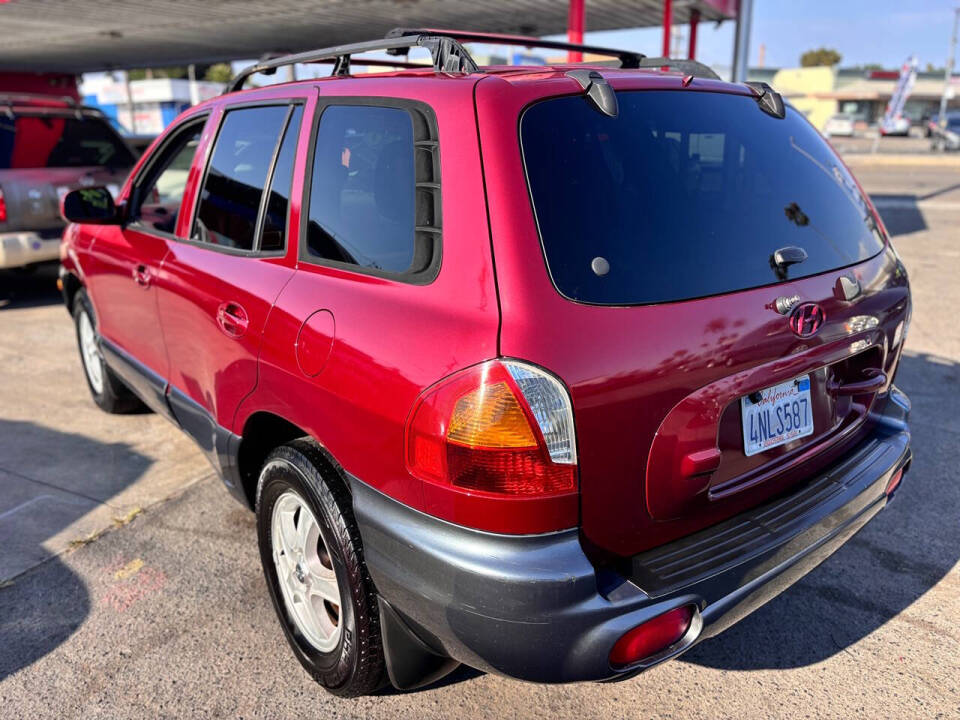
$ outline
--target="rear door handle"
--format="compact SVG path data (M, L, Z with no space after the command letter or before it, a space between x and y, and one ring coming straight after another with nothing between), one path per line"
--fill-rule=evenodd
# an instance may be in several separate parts
M140 286L145 288L149 286L151 282L151 273L148 267L142 263L133 268L132 273L133 280Z
M217 322L221 330L227 335L231 337L238 338L244 335L248 328L249 324L249 318L246 312L242 306L235 302L225 302L218 307L216 317Z

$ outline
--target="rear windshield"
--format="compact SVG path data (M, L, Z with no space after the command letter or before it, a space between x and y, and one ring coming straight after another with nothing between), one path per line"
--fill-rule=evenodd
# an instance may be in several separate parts
M552 99L530 106L521 118L520 135L529 186L549 270L557 289L568 298L589 303L627 305L674 301L736 291L782 281L770 261L775 251L788 245L804 248L808 259L785 269L790 280L857 263L878 254L884 243L856 185L815 129L791 107L783 120L764 113L752 97L696 91L639 91L618 93L619 113L615 119L602 114L583 95Z
M51 168L99 166L126 168L133 165L134 160L130 152L109 125L103 119L85 116L80 119L74 116L17 114L12 118L6 115L0 115L0 169Z

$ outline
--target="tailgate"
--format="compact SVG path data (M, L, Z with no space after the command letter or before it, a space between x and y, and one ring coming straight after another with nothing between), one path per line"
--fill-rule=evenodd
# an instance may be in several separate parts
M815 129L791 107L783 118L767 114L745 88L712 83L709 92L686 89L681 78L611 75L619 105L618 115L609 117L580 96L573 81L563 96L559 80L545 89L555 96L540 99L525 87L512 93L502 84L479 82L477 97L484 161L499 171L488 173L488 201L502 311L501 353L541 364L567 382L573 401L578 446L582 535L588 549L625 557L724 520L804 481L863 439L871 407L891 382L910 309L907 277L852 175ZM810 418L802 433L749 453L744 443L744 398L794 380L808 395ZM519 113L520 153L514 125L503 120L505 108ZM804 307L817 314L816 328L792 313Z

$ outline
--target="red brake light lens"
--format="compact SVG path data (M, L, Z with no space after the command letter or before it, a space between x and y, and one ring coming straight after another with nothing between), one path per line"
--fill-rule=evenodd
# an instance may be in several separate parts
M0 222L7 222L7 208L5 199L4 194L2 188L0 188Z
M571 404L565 388L552 376L538 368L514 361L490 361L455 374L427 390L416 404L408 422L406 438L408 470L419 479L469 492L524 497L556 495L575 492L577 487L577 473Z
M892 495L895 490L896 490L902 479L903 474L904 470L900 469L892 476L888 482L885 493L888 496Z
M689 629L694 616L694 608L690 604L673 609L629 630L615 644L608 659L613 667L621 668L636 664L670 647L683 638Z

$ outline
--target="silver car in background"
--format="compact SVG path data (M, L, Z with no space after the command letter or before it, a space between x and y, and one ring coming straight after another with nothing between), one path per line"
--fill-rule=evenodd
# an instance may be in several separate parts
M854 135L855 121L855 116L848 114L835 114L828 119L824 127L824 135L831 137L836 136L851 137Z
M39 263L57 260L63 223L59 211L59 200L69 191L86 186L107 186L116 194L134 163L134 154L99 110L80 106L71 98L34 94L0 92L0 269L31 267Z

